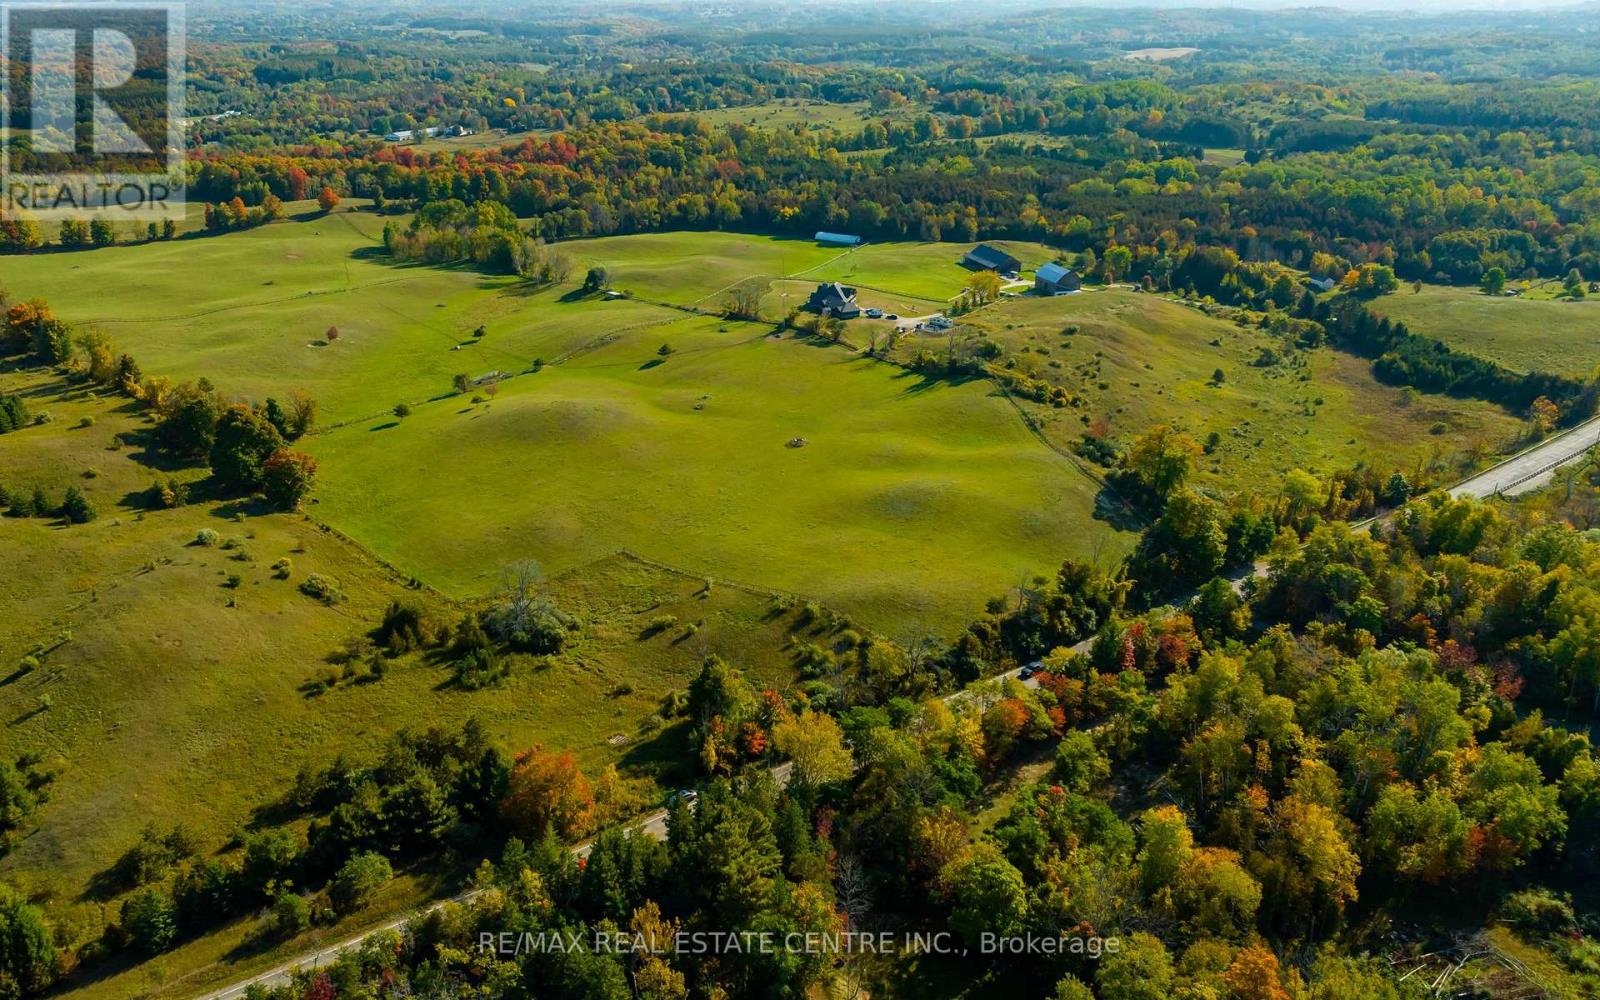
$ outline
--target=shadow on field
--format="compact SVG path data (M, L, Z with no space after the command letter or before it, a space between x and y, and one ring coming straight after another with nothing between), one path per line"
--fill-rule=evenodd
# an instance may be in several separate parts
M211 516L227 520L236 520L239 516L250 517L262 516L276 511L274 507L263 498L252 496L233 499L214 508L211 512Z
M686 778L684 762L693 758L689 740L691 724L686 719L662 729L649 739L635 743L623 754L618 763L621 769L646 773L661 785L668 786Z
M1103 485L1095 496L1093 518L1121 531L1138 532L1143 531L1151 521L1135 509L1109 487Z
M982 375L962 374L951 376L925 372L915 372L909 369L903 369L892 378L902 383L901 390L903 395L915 395L942 386L957 387L986 378Z

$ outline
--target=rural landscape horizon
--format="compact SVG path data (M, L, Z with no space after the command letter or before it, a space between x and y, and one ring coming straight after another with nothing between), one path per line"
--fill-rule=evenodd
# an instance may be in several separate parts
M913 2L334 0L0 3L0 1000L865 1000L1375 1000L1600 998L1600 5L1523 3Z

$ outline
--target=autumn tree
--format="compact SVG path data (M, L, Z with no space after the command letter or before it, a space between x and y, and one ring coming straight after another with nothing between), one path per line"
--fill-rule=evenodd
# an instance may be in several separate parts
M808 710L775 724L772 733L773 741L780 753L789 757L793 764L795 781L803 786L813 788L845 779L854 771L854 761L850 749L845 746L841 728L833 716Z
M317 197L318 204L322 212L329 213L340 203L341 199L331 186L323 186Z
M283 448L283 438L264 414L243 404L234 404L226 409L218 420L209 458L213 474L227 487L241 489L257 489L263 485L263 468L268 458Z
M304 453L280 448L268 456L262 467L261 491L274 506L281 510L294 510L310 492L317 468L316 460Z
M1189 436L1163 424L1154 427L1136 439L1125 459L1126 467L1140 486L1158 501L1163 500L1186 479L1202 452L1200 446Z
M501 817L516 835L536 840L551 832L570 840L588 831L595 806L592 785L582 773L571 751L548 751L537 745L518 755L509 777L506 795L501 804Z

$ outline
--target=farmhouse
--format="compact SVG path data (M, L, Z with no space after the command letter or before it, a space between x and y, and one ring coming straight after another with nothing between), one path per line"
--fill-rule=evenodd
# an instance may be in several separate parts
M816 242L826 245L853 247L859 246L864 242L862 237L854 235L818 231L814 238Z
M1315 290L1321 292L1326 292L1332 290L1337 284L1335 280L1331 278L1319 277L1312 277L1308 279L1308 284Z
M1072 293L1081 289L1081 278L1069 269L1056 263L1046 263L1035 272L1035 290L1037 294L1053 296Z
M862 310L856 301L856 289L836 282L828 282L819 285L808 300L807 307L823 315L831 315L846 319L858 317Z
M1003 251L985 244L980 244L965 254L963 262L966 266L978 270L993 270L1003 274L1019 271L1021 266L1019 260Z
M417 136L417 130L399 130L386 134L383 141L390 142L413 142ZM438 136L447 131L439 127L427 127L421 130L425 137L431 138Z

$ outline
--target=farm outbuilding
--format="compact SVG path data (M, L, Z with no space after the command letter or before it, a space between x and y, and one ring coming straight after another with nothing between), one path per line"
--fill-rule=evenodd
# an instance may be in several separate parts
M1078 275L1064 266L1054 263L1046 263L1035 272L1035 292L1042 295L1059 295L1072 293L1081 289L1082 282Z
M860 236L822 231L818 231L814 238L816 242L827 245L854 247L859 246L865 241Z
M993 270L1003 274L1020 271L1021 266L1020 260L997 248L985 244L981 244L964 254L963 263L968 267L979 270Z

